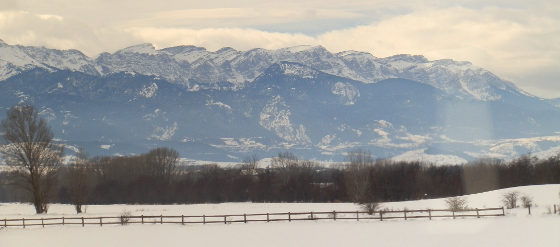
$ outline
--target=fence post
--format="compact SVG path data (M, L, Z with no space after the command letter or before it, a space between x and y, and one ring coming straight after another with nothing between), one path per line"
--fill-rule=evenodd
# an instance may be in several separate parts
M41 220L41 224L44 229L44 220L42 216Z
M291 221L291 212L288 212L288 217L289 215L288 219L290 223Z
M502 216L505 216L505 209L506 208L502 207Z
M163 224L163 217L160 213L160 224Z
M477 218L480 218L479 211L479 210L477 207L476 210Z
M429 216L429 220L433 220L432 219L431 209L428 209Z
M5 217L4 222L4 227L7 228L7 220Z
M269 222L269 213L265 214L267 215L267 222Z
M224 218L224 224L227 224L227 220L225 215Z
M531 214L531 206L528 206L528 212L530 216Z
M558 213L557 212L557 207L555 203L554 205L554 214Z
M206 217L207 216L203 215L203 224L206 224Z
M356 218L358 222L359 220L359 212L357 209L356 214Z
M247 223L246 213L245 215L244 213L244 223Z
M452 210L453 219L457 218L456 217L455 214L455 210Z
M181 222L183 226L184 224L184 215L181 216L182 221Z
M84 221L84 217L81 217L82 225L83 228L85 226Z
M103 226L102 217L99 217L100 227L102 227Z
M313 212L310 212L311 221L312 220L314 220L314 217Z
M381 211L379 212L380 216L380 221L383 221L383 211Z
M24 229L25 227L25 218L22 218L23 226Z
M333 211L333 220L336 221L336 211Z
M405 208L404 213L404 219L407 220L407 212Z
M62 224L64 227L65 223L65 217L62 217Z

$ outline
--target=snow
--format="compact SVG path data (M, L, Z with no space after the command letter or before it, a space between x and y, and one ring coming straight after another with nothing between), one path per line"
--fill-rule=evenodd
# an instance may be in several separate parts
M298 77L309 79L313 78L317 76L318 72L312 69L298 64L288 63L282 63L281 62L280 67L283 71L285 75L300 76Z
M525 149L530 151L532 155L540 159L545 159L556 156L560 153L560 136L555 135L553 136L544 136L510 139L486 140L482 140L471 142L473 144L483 147L488 151L480 153L465 152L465 153L474 157L490 157L502 159L507 161L525 154L517 150L520 149ZM538 147L545 143L552 143L552 147L543 151Z
M345 105L352 105L356 102L360 95L360 93L358 89L351 84L349 83L340 82L336 82L331 90L332 93L336 95L340 95L343 100Z
M456 247L469 246L560 246L560 239L557 231L558 220L550 217L535 219L530 221L518 219L480 220L473 219L463 220L459 223L451 221L423 221L374 223L362 222L337 222L319 223L311 222L257 224L219 225L189 226L156 225L83 228L77 227L36 229L7 231L3 233L0 242L3 246L80 246L84 247L95 246L133 246L137 247L152 246L227 246L231 247L242 246L304 246L308 247L319 246L412 246L452 246Z
M113 146L111 145L101 145L99 146L101 149L108 150Z
M120 226L61 226L21 228L11 228L0 230L0 246L84 246L133 246L137 247L168 246L304 246L308 247L317 246L437 246L507 246L514 247L537 246L560 246L560 223L559 216L547 214L544 209L559 201L560 184L518 187L466 196L470 207L499 206L500 196L507 192L516 191L533 196L537 205L530 217L525 209L507 210L507 217L427 220L429 219L372 221L337 220L264 223L247 223L192 225L151 224ZM135 214L153 215L190 214L200 215L250 213L349 210L357 210L357 205L347 203L225 203L219 204L173 205L89 205L84 216L112 216L119 215L125 210ZM443 199L387 203L382 205L387 208L411 209L438 208L445 207ZM0 218L33 216L33 206L20 204L0 204ZM47 216L60 217L61 215L74 216L72 205L52 205Z
M152 98L156 93L158 89L158 86L155 82L148 86L144 85L146 86L141 87L143 88L138 92L138 96L141 96L145 98Z
M157 55L158 53L153 45L149 43L143 43L145 44L141 44L133 46L127 47L116 52L118 53L134 53L152 55Z
M243 52L227 47L211 53L202 47L182 46L156 50L152 44L141 44L122 49L112 54L104 53L94 60L75 50L59 50L36 47L17 46L0 43L0 81L24 71L38 67L49 70L66 69L97 75L102 75L102 67L107 68L103 73L122 72L136 72L140 74L157 76L186 86L191 79L211 84L217 82L230 81L233 87L242 87L244 83L250 82L274 63L287 62L301 63L319 71L367 83L373 83L390 78L401 78L413 80L431 85L450 94L466 96L485 101L498 100L500 97L497 89L510 91L528 95L511 83L500 79L488 71L466 62L447 59L431 61L422 56L398 55L385 58L377 58L366 52L344 51L334 54L319 46L296 46L275 50L255 49ZM290 67L285 73L310 78L317 72L309 69Z
M354 211L359 209L358 205L351 203L247 203L192 204L160 205L127 205L123 204L107 205L86 205L84 216L118 216L124 211L130 212L134 215L213 215L255 213L300 212L319 211ZM515 191L522 195L527 195L533 198L535 206L532 210L534 216L545 216L552 205L560 203L560 184L522 186L474 194L463 196L470 208L493 208L502 206L502 194ZM387 202L382 204L382 208L390 210L415 209L443 209L447 208L444 197L437 199L432 199L397 202ZM11 203L0 203L0 220L4 218L20 218L24 217L31 218L38 217L34 212L33 206L29 204ZM72 217L76 215L72 205L62 204L52 204L49 208L48 214L43 217L51 216L55 217L64 216ZM506 215L527 216L527 209L518 208L511 210L506 208Z
M264 107L260 114L259 119L259 125L266 129L270 131L274 131L277 136L285 140L293 143L304 144L311 142L310 138L306 135L306 128L302 125L296 126L292 125L290 118L291 112L290 110L281 96L277 95Z
M185 52L174 55L174 58L179 62L185 62L192 63L199 59L203 58L204 56L208 56L209 52L205 49L203 48L193 47L193 48Z
M236 50L230 47L224 47L217 51L213 53L212 53L208 56L212 62L219 65L232 60L236 57L242 53L242 52Z
M232 149L243 152L250 152L251 150L262 149L260 150L265 150L267 146L266 145L259 142L253 138L220 138L223 142L223 144L209 144L212 146L218 148L225 148Z
M460 157L454 155L450 155L436 154L438 155L430 154L425 153L426 149L419 149L406 152L391 158L391 160L396 161L403 161L408 162L419 161L423 163L427 163L437 165L455 165L466 164L468 161Z
M296 46L284 48L283 48L278 51L283 52L296 53L308 50L313 48L313 46L309 45L298 45L300 46Z

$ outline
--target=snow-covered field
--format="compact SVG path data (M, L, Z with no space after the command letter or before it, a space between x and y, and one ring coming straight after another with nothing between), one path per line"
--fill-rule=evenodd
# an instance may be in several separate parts
M53 226L44 228L36 227L24 229L12 228L0 230L0 246L133 246L138 247L159 246L314 246L511 246L560 246L560 215L549 214L553 204L560 204L560 184L550 185L526 186L465 196L470 207L501 207L501 196L506 192L515 191L532 197L536 205L530 217L525 209L506 210L507 217L427 220L429 219L378 221L321 221L258 223L248 223L193 225L169 225L87 226ZM248 213L358 210L357 206L350 203L224 203L218 204L174 205L89 205L84 216L118 216L124 211L128 211L135 215L200 215ZM389 209L437 209L446 207L444 199L384 203L383 207ZM35 217L32 206L23 204L0 204L0 219L7 218ZM75 216L71 205L51 205L48 216Z

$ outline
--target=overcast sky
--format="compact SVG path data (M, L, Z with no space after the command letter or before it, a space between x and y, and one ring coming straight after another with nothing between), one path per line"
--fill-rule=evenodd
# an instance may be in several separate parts
M221 0L115 0L0 0L0 38L9 44L36 45L61 49L77 49L93 57L104 51L112 52L130 45L141 43L152 43L158 48L180 45L195 45L214 50L227 46L242 50L246 50L257 47L271 49L304 44L323 46L332 52L347 50L368 51L379 58L399 54L421 54L432 60L445 58L470 61L476 65L490 70L502 78L512 81L521 88L535 95L548 98L560 98L560 0L517 0L491 1L473 0L455 1L445 0L423 1L363 0L280 0L245 0L241 1Z

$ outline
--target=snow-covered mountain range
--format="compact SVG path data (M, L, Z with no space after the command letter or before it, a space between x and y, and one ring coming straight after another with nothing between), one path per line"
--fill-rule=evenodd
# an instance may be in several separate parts
M140 153L153 146L171 146L187 157L208 160L235 161L254 153L264 157L288 150L306 158L326 160L341 160L346 151L356 148L368 149L377 157L409 157L414 154L424 158L435 157L439 160L460 162L482 157L510 158L520 154L545 152L560 145L560 109L556 101L540 99L523 91L486 70L465 62L446 60L431 61L422 56L404 55L378 58L368 53L352 51L332 53L320 46L301 46L272 50L258 49L239 51L231 48L209 51L202 47L184 46L156 49L150 44L141 44L91 58L76 50L61 50L6 44L0 40L0 106L2 111L17 103L33 103L49 121L57 137L71 147L81 146L93 154Z
M366 52L346 51L333 54L320 46L299 46L275 50L257 49L246 51L238 51L231 48L225 48L212 52L200 47L190 46L180 46L156 50L152 44L142 44L122 49L114 53L103 53L95 58L90 58L75 50L58 50L39 47L11 46L0 40L0 60L1 64L0 79L6 79L14 75L33 68L42 68L50 71L57 70L68 70L81 72L90 75L101 76L121 72L131 72L159 77L173 83L181 84L192 90L203 88L215 88L217 84L228 83L230 87L239 88L254 80L273 64L281 62L293 62L302 64L325 73L366 83L373 83L392 78L403 78L428 84L448 93L468 96L483 100L495 100L501 97L494 89L507 90L511 92L524 93L513 84L502 80L488 71L477 67L468 62L460 62L447 59L443 60L429 61L424 56L398 55L385 58L378 58Z

